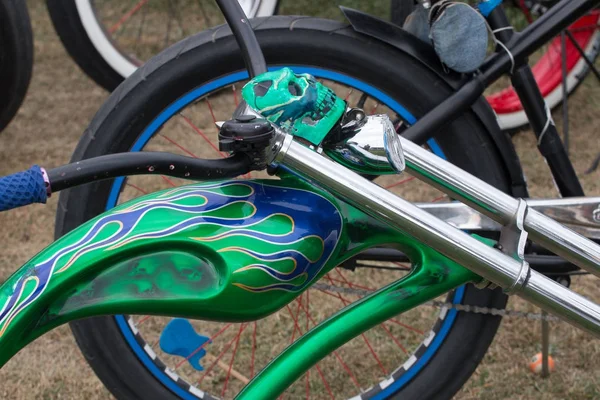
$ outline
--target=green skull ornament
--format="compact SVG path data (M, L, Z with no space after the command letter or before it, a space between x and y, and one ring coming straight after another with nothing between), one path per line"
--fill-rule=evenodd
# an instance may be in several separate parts
M318 146L324 138L340 119L345 109L345 102L341 99L330 89L320 83L312 76L308 74L296 74L289 68L283 68L279 70L264 73L252 79L243 87L242 92L243 97L250 107L256 110L269 120L295 136L302 138Z

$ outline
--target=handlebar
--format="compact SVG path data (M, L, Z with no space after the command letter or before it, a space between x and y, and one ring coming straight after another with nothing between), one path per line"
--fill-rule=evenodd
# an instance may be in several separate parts
M0 178L0 212L36 203L45 203L51 193L86 183L123 176L138 175L163 175L193 180L211 180L233 178L250 172L254 161L244 153L237 153L230 157L221 159L207 160L160 152L140 152L138 153L119 153L97 157L65 165L48 171L36 165L25 171Z
M49 194L48 189L48 179L45 171L37 165L33 165L30 169L0 178L0 211L4 211L23 206L36 203L45 203Z

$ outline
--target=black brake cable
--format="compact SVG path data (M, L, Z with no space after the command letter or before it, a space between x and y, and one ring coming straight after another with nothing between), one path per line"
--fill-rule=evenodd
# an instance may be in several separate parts
M224 16L226 21L230 28L240 48L246 66L249 72L251 78L268 71L267 70L265 59L257 39L248 19L241 6L237 0L216 0L217 4Z
M251 159L245 154L239 153L227 158L217 159L201 159L161 152L132 152L130 153L119 153L96 157L55 168L47 171L51 190L55 192L86 183L100 180L109 179L121 176L144 175L163 175L185 179L202 180L209 180L233 178L250 172Z

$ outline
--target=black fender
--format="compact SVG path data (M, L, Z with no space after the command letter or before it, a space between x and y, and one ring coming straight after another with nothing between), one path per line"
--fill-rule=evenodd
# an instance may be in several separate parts
M436 54L432 46L394 24L360 11L344 7L340 7L351 26L357 32L383 42L409 55L438 76L443 81L447 83L449 88L456 91L469 79L466 75L445 69ZM473 111L485 126L497 148L511 182L511 194L515 197L528 198L527 187L519 159L509 135L501 130L497 122L496 115L484 97L480 97L472 106Z

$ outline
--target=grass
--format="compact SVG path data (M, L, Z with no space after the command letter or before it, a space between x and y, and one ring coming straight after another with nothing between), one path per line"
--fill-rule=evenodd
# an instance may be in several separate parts
M68 162L79 137L107 95L79 70L63 49L53 30L42 1L31 1L29 5L35 33L35 57L34 76L27 98L16 119L0 136L0 176L28 168L33 161L50 168ZM546 380L530 373L527 368L528 359L539 351L540 335L539 322L506 318L483 362L455 398L462 399L600 399L600 343L596 339L563 323L552 323L551 343L558 369ZM37 398L48 399L102 399L111 397L84 360L67 328L63 327L45 335L23 350L0 371L0 398L21 399ZM0 214L0 241L3 250L0 259L0 279L4 279L16 268L51 241L57 197L53 196L46 207L39 205ZM585 189L590 195L600 195L599 171L587 176L582 175L600 150L597 136L600 106L600 84L589 77L570 100L571 112L571 154L577 172L582 176ZM533 135L526 130L513 137L534 197L555 197L556 193L546 166L537 152ZM573 278L573 289L600 302L596 281L589 277ZM302 14L312 7L312 0L283 2L281 12ZM540 311L514 297L509 303L509 309ZM230 106L223 100L215 99L215 111L225 116ZM332 2L318 12L322 16L339 16ZM384 352L389 342L373 336L374 349ZM387 9L385 3L373 1L370 6L383 17ZM283 315L272 323L275 330L287 321ZM363 8L363 2L347 1L348 5ZM563 126L558 111L555 116L557 126ZM212 122L206 119L201 127L208 128ZM414 315L414 319L427 319L428 315ZM416 189L413 196L423 195L422 189ZM177 126L164 130L177 133Z

